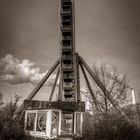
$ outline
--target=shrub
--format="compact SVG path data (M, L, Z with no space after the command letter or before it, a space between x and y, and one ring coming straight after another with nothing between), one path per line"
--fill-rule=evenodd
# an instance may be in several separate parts
M15 101L13 102L11 101L8 103L2 108L1 107L0 114L0 140L22 140L24 139L24 135L23 122L24 122L22 116L18 115L16 115L17 103L19 101L19 97L17 96L15 96Z
M87 113L85 116L84 125L84 133L83 131L84 140L118 140L139 140L140 136L140 129L135 125L131 124L126 121L121 117L116 115L116 116L113 115L105 116L102 114L95 116L91 115Z

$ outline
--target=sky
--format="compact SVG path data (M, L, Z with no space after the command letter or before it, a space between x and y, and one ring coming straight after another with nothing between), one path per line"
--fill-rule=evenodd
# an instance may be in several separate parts
M8 101L13 93L17 93L18 95L22 96L22 100L26 98L34 88L36 84L44 75L60 56L60 34L59 30L60 26L59 19L59 0L0 0L0 90ZM121 74L126 74L129 81L130 86L135 89L135 93L139 98L140 90L140 38L140 1L138 0L75 0L75 8L76 50L86 61L91 67L94 62L104 62L116 68ZM50 86L53 80L54 74L47 84ZM45 88L44 91L47 99L49 94L45 92Z

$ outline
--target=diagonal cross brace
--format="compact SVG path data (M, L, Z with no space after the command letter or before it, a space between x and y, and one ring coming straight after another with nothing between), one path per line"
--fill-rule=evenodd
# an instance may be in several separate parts
M90 84L88 78L84 69L81 63L80 62L80 66L84 77L88 88L90 92L92 98L94 102L96 108L98 111L97 102L97 101L94 95Z
M60 63L60 59L58 59L55 63L46 74L44 77L37 85L31 93L26 99L28 100L32 100L37 93L46 81L57 67ZM19 113L23 111L24 107L24 103L22 103L20 107L17 111L17 113Z
M57 83L59 76L60 72L60 68L59 66L57 73L53 86L49 99L49 101L52 101L53 96Z
M80 66L84 77L88 88L90 92L92 98L94 102L96 110L99 111L98 104L100 104L103 110L104 108L104 107L97 99L93 92L88 78L85 71L83 66L81 62L80 65Z
M106 96L113 106L117 111L117 112L123 116L129 123L133 123L132 122L128 117L122 110L121 112L121 109L118 104L117 104L113 98L110 94L109 92L103 85L99 78L95 75L91 69L81 56L79 56L79 60L81 64L82 62L82 64L86 70L87 70L90 75L94 80L98 86L103 92Z
M35 88L27 98L27 100L32 100L33 98L37 93L43 85L53 72L56 68L60 62L59 58L56 62L47 73L44 77Z

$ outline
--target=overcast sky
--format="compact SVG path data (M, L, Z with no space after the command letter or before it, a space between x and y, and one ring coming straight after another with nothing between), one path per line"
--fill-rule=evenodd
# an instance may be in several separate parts
M8 99L9 94L16 92L24 98L33 90L34 86L44 75L44 74L53 64L59 57L60 50L59 39L59 0L0 0L0 92L4 93ZM135 89L137 95L140 91L140 7L140 0L75 0L76 24L76 49L85 59L90 66L92 66L93 62L98 62L102 61L117 68L120 73L126 74L130 82L130 86ZM17 72L16 78L12 76Z

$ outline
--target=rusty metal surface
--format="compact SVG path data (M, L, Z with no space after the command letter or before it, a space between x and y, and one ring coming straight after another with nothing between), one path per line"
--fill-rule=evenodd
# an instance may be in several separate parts
M28 110L32 110L45 109L57 109L69 111L79 111L84 112L85 110L85 102L81 102L73 101L69 102L65 101L52 101L54 102L49 101L45 101L29 100L25 100L24 103L24 108Z

